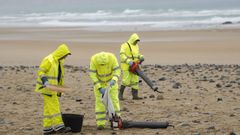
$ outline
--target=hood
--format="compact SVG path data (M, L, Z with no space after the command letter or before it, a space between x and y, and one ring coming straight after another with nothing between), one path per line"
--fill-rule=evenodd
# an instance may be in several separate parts
M66 44L62 44L52 53L54 58L58 60L66 55L71 55L70 49L69 51L67 44L66 46Z
M135 33L131 35L128 41L129 44L133 45L133 44L136 40L140 40L139 36Z
M108 53L104 52L100 52L102 53L99 53L96 59L98 64L107 64L109 62Z

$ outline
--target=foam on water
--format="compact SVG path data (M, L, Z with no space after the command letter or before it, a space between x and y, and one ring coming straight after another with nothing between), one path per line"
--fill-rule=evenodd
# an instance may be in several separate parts
M152 29L179 29L198 28L221 27L222 23L229 21L236 25L240 23L240 9L209 10L176 10L172 9L164 10L160 9L156 10L132 9L126 9L122 11L115 11L99 10L95 12L59 12L37 13L20 13L12 15L0 15L0 26L56 26L60 26L67 27L72 26L93 27L103 27L112 26L113 31L115 25L118 29L120 26L122 30L128 30L132 25L135 28L141 29L142 28L151 30Z

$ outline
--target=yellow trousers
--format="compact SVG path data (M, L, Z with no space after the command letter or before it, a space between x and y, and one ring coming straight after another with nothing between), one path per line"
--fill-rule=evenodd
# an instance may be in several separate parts
M64 123L63 122L61 113L60 108L59 100L57 95L47 96L49 95L43 95L44 103L44 108L43 117L44 115L43 122L43 131L44 133L48 133L54 130L56 131L64 127Z
M131 72L127 70L123 70L122 73L123 77L122 75L122 82L124 86L127 86L132 88L136 90L140 89L139 88L139 77L135 74L134 74Z
M97 126L104 126L104 128L107 121L105 109L105 107L101 100L102 95L99 91L98 89L94 88L95 100L95 106L96 122ZM119 117L120 115L120 106L118 96L118 84L116 83L115 85L111 87L110 92L110 94L112 101L115 111ZM102 88L106 88L107 86L107 84L101 84Z

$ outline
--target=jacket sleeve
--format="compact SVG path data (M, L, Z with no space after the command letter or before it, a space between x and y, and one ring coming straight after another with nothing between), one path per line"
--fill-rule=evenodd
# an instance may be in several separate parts
M94 59L92 57L91 59L89 73L90 77L94 84L94 88L95 86L97 90L98 89L101 88L100 82L98 78L97 77L97 72L96 67L94 63Z
M122 63L127 63L127 64L132 60L128 58L126 54L127 49L128 49L125 44L127 44L125 43L123 44L122 45L120 51L120 59Z
M119 79L121 74L121 71L119 65L115 56L113 58L113 70L112 68L113 72L113 78L112 78L116 83Z
M138 52L138 58L139 60L144 59L144 57L140 52L139 46L137 44Z
M38 75L41 79L42 81L42 77L43 78L47 79L46 73L48 72L51 67L51 63L46 59L44 59L41 63L39 69L37 73Z

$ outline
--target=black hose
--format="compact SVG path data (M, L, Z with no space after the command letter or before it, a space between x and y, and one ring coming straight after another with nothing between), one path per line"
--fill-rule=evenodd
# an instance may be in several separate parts
M123 130L125 128L150 128L154 129L159 128L166 128L170 125L169 124L168 122L145 122L129 121L124 121L122 122L122 126Z

